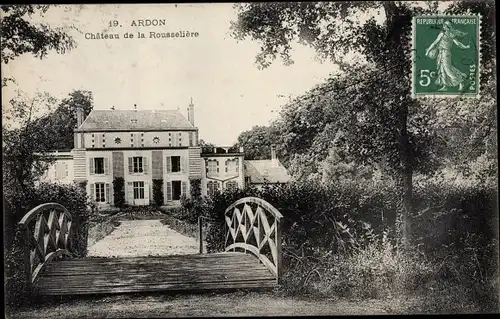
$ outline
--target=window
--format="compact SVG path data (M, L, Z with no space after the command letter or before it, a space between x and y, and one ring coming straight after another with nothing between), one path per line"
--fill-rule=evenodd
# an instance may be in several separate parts
M133 157L133 172L136 173L140 173L144 172L143 161L143 157Z
M97 174L104 174L104 158L94 158L94 173Z
M56 165L56 179L61 180L68 176L68 164L63 162L57 162Z
M217 191L219 187L219 185L217 181L209 181L207 184L208 191L208 195L213 196Z
M172 172L180 172L181 170L181 157L179 156L173 156L171 157L172 167Z
M191 132L189 134L189 146L194 146L193 137L194 134Z
M209 160L207 163L207 173L210 174L216 174L218 171L218 167L217 167L218 162L215 160Z
M226 163L226 172L233 173L237 172L237 159L232 159L234 160L227 160Z
M238 187L238 183L235 181L230 181L226 183L226 189L233 191L237 189Z
M106 201L105 190L105 183L95 183L95 201L98 202L104 202Z
M144 193L144 182L133 182L133 185L134 199L143 199L145 198Z

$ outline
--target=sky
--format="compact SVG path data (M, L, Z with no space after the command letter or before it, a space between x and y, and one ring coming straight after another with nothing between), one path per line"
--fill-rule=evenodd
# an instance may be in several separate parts
M284 66L279 58L268 69L258 70L254 57L260 52L260 44L249 39L239 42L229 35L230 22L236 18L236 12L230 3L211 4L139 4L72 5L49 9L44 16L32 18L55 27L64 27L77 43L76 48L64 54L58 54L52 51L42 60L30 55L24 55L2 66L2 77L9 76L16 78L17 85L11 84L3 91L4 101L14 94L15 89L20 89L30 96L38 92L46 92L59 99L66 97L71 91L79 89L93 92L95 109L133 109L136 103L138 109L179 109L185 116L191 97L195 106L195 121L201 139L219 145L233 145L240 133L257 125L267 125L276 118L279 110L289 99L300 95L322 82L338 68L331 62L319 62L313 49L296 44L292 50L293 66ZM150 39L149 32L176 32L183 31L198 32L199 36L194 38ZM148 27L132 26L132 22L141 19L165 19L166 26ZM120 39L96 40L86 39L86 33L119 33ZM118 20L119 27L109 27L109 21ZM135 34L133 39L124 39L123 33ZM137 38L137 32L143 32L147 38L141 39Z

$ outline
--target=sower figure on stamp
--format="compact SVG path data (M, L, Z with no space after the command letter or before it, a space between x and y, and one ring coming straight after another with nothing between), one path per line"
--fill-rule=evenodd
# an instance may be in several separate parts
M436 39L426 50L426 56L432 59L436 59L437 69L437 74L436 85L443 85L438 91L445 91L447 87L454 87L459 86L459 91L463 90L463 82L468 76L453 66L451 60L451 50L453 43L462 49L466 49L470 48L470 45L465 45L456 39L458 37L462 37L466 35L466 33L453 28L450 21L446 21L443 25L443 31L441 31Z

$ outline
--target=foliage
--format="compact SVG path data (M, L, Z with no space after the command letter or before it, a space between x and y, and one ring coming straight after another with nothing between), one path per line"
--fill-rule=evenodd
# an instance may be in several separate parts
M214 144L205 142L203 139L200 139L199 142L199 146L201 147L202 153L212 153L215 146Z
M275 131L272 126L260 126L256 125L250 130L242 132L238 137L238 146L244 147L245 159L251 160L268 159L271 157L271 146L276 139L277 141L277 136L275 136Z
M163 190L163 179L154 179L153 182L153 200L156 206L162 206L164 201Z
M285 106L276 124L279 128L281 153L297 179L318 179L323 161L328 157L330 149L334 147L342 148L354 161L354 165L374 166L381 165L398 182L396 191L400 197L399 210L402 214L403 236L409 236L414 172L430 174L447 162L449 142L457 147L474 132L471 146L485 143L491 148L495 141L494 117L496 110L493 96L490 92L482 101L469 102L459 99L444 99L431 103L411 98L411 80L409 74L411 67L411 18L417 14L437 13L438 2L421 3L388 1L382 2L367 2L256 3L236 4L238 15L231 28L236 39L243 40L247 37L261 44L261 52L255 57L259 67L268 67L279 55L286 65L293 63L290 54L293 44L296 40L313 48L321 58L330 59L340 67L340 71L324 84L313 89ZM469 114L466 129L454 140L445 137L449 132L439 125L439 107L447 103L453 111L457 105L482 108L477 121ZM447 11L455 13L483 13L483 24L490 31L494 24L494 4L490 2L455 2ZM481 77L481 85L489 87L494 82L492 68L495 58L493 51L494 31L486 35L487 51L483 63L487 66ZM363 14L369 19L359 19ZM488 125L483 129L479 123ZM348 62L346 56L353 60Z
M197 198L201 196L201 179L190 179L190 194L191 198Z
M93 96L90 91L74 90L67 98L63 99L55 111L43 117L36 119L33 123L32 130L38 132L43 131L50 137L48 145L45 145L43 150L51 150L70 149L74 148L74 129L77 125L77 107L81 107L83 110L84 118L89 115L93 108Z
M49 9L49 5L1 5L0 8L2 12L1 17L1 47L2 63L6 63L23 54L30 53L37 57L42 58L47 54L48 50L55 50L59 53L64 53L76 46L74 40L59 28L52 28L45 24L41 24L37 25L30 21L35 13L43 14Z
M117 207L122 208L125 204L125 189L124 191L125 182L123 177L115 177L113 180L113 192L114 206Z

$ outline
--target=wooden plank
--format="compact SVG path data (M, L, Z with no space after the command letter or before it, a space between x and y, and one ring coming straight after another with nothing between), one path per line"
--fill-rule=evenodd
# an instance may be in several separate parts
M212 274L236 272L243 268L232 267L234 268L226 267L228 268L216 269L218 268L207 269L199 268L183 269L171 268L173 269L164 270L152 268L130 268L132 269L123 268L114 270L112 269L104 269L100 271L97 269L87 271L83 270L67 271L60 271L56 270L52 271L45 271L42 273L42 277L52 277L63 276L67 277L74 276L78 276L82 274L95 275L103 274L108 275L118 274L137 273L145 272L154 273L164 276L175 273L203 274L204 273ZM266 268L258 265L250 267L245 267L243 271L262 271L268 273L270 276L275 275Z
M259 274L275 278L266 268L255 268L247 269L237 269L239 268L219 270L215 269L204 271L203 269L189 270L180 270L172 269L161 272L151 271L152 270L145 271L141 269L128 269L112 272L103 272L99 273L95 272L89 273L85 272L75 273L54 273L44 274L43 279L47 278L47 280L55 280L53 277L61 278L69 280L73 280L73 278L78 278L83 277L92 279L95 278L103 278L115 276L119 276L123 277L130 276L157 276L158 279L182 276L203 276L207 275L212 276L227 276L248 275Z
M39 294L46 295L75 295L98 294L123 293L142 292L174 291L189 291L206 290L229 289L241 289L264 288L271 288L275 287L275 280L269 280L265 281L256 281L225 283L218 282L206 283L161 284L128 286L108 288L106 287L91 287L88 289L80 289L82 288L70 289L66 288L60 289L47 289L42 291L38 291Z
M209 260L205 261L199 261L195 260L189 261L163 260L147 260L139 261L141 260L127 262L118 260L114 261L100 262L78 262L73 263L65 261L57 261L51 266L56 267L60 269L71 268L76 268L81 267L85 268L92 267L108 266L133 265L138 266L142 265L171 266L182 266L186 265L199 266L214 266L232 264L249 264L258 263L258 259L254 257L248 260L234 259L212 261Z
M39 279L34 288L37 293L43 295L73 295L107 293L138 292L154 291L224 289L261 288L272 287L276 285L276 278L264 265L259 263L256 257L248 254L238 253L218 253L218 254L145 257L117 258L87 258L52 261L40 274Z
M151 278L110 278L96 279L92 281L84 278L80 281L47 281L36 285L37 287L41 287L43 290L48 289L60 288L71 289L75 288L88 289L105 287L103 288L107 288L131 286L140 286L162 284L184 284L188 283L194 285L215 282L221 283L232 282L230 283L236 282L259 281L265 281L267 280L275 282L275 278L271 278L256 275L251 277L231 277L226 278L220 277L216 278L212 276L185 278L187 277L179 278L168 278L160 280L151 280Z
M226 262L203 262L195 261L191 262L161 261L147 261L125 262L120 262L94 263L90 262L86 263L67 263L57 262L57 261L50 265L50 269L70 269L81 268L86 269L98 267L118 267L122 266L131 267L133 266L138 267L142 266L161 267L218 267L226 265L240 265L242 266L247 265L258 264L258 258L253 258L250 260L229 260Z
M194 259L188 260L168 258L158 259L150 259L148 258L132 260L124 260L117 258L104 261L82 260L65 260L55 261L55 265L60 268L63 267L73 267L95 265L140 265L144 264L151 265L180 265L184 264L199 265L220 265L236 263L246 263L250 264L259 261L255 256L251 256L248 258L233 258L212 260L208 259L204 260Z
M138 273L146 271L163 275L179 273L191 273L196 274L200 273L202 274L206 273L210 274L227 273L243 270L248 272L257 271L261 271L266 272L272 275L268 269L258 264L243 267L227 266L223 268L185 268L181 269L177 268L160 269L156 268L142 268L124 267L112 269L113 268L99 269L93 269L87 270L83 269L71 270L60 270L56 269L44 272L42 277L67 276L78 276L82 274L90 275L97 274L95 275L104 274L108 275L117 274Z

